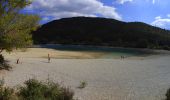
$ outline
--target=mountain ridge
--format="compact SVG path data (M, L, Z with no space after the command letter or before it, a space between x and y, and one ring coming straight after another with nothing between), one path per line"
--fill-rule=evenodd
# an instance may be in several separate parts
M33 32L33 38L35 42L33 43L38 44L42 44L42 43L46 44L50 43L65 44L80 44L89 45L118 46L125 47L146 48L169 48L170 46L170 31L141 22L125 22L113 19L102 18L88 17L72 17L70 18L65 18L57 20L55 20L41 26L38 30Z

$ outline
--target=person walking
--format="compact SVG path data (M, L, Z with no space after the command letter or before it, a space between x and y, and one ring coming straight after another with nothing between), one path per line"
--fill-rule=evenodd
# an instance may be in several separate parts
M50 63L51 57L50 59L50 54L48 54L48 63Z
M19 64L20 59L18 57L16 64Z

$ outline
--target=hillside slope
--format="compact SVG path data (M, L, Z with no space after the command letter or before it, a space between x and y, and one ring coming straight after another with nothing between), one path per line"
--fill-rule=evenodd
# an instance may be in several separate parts
M66 44L75 44L92 45L113 46L129 47L142 48L163 48L167 49L170 45L170 31L166 30L156 27L140 22L124 22L113 19L100 18L80 17L75 17L71 18L65 18L58 20L53 21L48 23L41 26L37 31L33 32L33 37L35 45L36 44L45 44L49 43Z

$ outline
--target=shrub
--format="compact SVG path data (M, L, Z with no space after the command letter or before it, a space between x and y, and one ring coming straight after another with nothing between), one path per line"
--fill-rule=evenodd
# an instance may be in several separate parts
M166 99L164 100L170 100L170 89L168 89L166 95Z
M0 89L0 100L17 100L17 97L14 91L14 89L9 88L1 86Z
M0 100L73 100L73 95L74 95L73 91L72 91L68 88L63 87L58 84L51 82L45 83L44 81L44 83L34 79L31 79L25 82L25 86L20 87L16 90L14 90L14 89L1 86L0 91Z
M5 61L3 56L1 54L0 56L0 64L3 64Z
M170 50L170 47L166 45L162 47L164 50Z
M1 53L0 56L0 69L10 70L12 67L7 63Z
M86 87L87 86L87 82L85 81L81 81L79 86L77 87L80 89L82 89Z
M4 87L4 79L1 79L0 82L0 100L18 100L16 95L14 91L15 90L7 87Z
M26 87L25 85L25 87L21 87L20 89L19 96L25 100L73 100L73 94L74 96L73 90L72 92L69 88L61 87L59 84L51 82L45 83L39 81L34 79L31 79L25 82Z

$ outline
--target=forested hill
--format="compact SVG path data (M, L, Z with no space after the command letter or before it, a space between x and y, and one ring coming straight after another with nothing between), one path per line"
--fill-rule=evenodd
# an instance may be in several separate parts
M113 19L100 18L80 17L75 17L71 18L65 18L58 20L53 21L48 23L41 26L37 31L33 32L33 37L35 45L36 44L46 44L50 43L65 44L72 44L91 45L114 46L142 48L161 48L168 49L168 45L170 48L170 31L166 30L156 27L140 22L124 22Z

